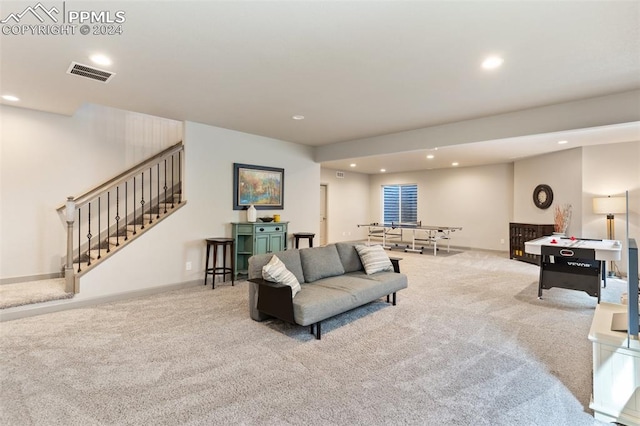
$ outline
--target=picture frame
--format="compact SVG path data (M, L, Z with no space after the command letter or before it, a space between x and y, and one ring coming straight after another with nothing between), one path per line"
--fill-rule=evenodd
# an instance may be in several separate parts
M259 210L279 210L283 209L284 195L284 169L280 168L234 163L233 196L233 210L243 210L252 205Z

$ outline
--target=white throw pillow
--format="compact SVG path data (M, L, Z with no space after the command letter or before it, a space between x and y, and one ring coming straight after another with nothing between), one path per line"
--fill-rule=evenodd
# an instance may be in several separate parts
M356 250L364 267L366 274L373 274L378 272L393 271L393 266L387 254L382 246L378 245L371 246L361 245L356 245Z
M262 269L262 273L263 279L281 284L290 286L292 289L292 298L302 289L297 279L293 273L288 270L284 264L275 254L271 259L268 264L264 265Z

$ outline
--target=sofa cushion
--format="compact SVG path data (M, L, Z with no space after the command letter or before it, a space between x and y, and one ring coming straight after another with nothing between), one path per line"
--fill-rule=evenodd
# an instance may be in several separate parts
M303 283L305 279L303 274L299 251L300 250L287 250L281 252L262 254L252 256L249 260L249 265L248 278L262 278L262 267L270 261L273 255L277 255L278 257L289 271L293 273L299 283Z
M346 273L358 271L362 270L363 266L359 256L355 248L356 243L339 242L335 244L341 261L343 266Z
M335 243L324 247L306 248L299 250L303 273L305 282L310 283L326 277L341 275L345 273L345 271L339 256Z
M297 298L293 300L294 321L298 324L304 326L310 325L344 312L355 307L352 295L350 293L322 285L308 284L303 285L301 290Z
M408 285L408 280L405 274L388 271L368 275L363 270L358 272L354 272L347 275L356 278L361 278L376 281L384 284L386 289L389 293L397 291L407 287Z
M271 260L262 268L262 275L265 280L270 281L289 286L292 288L292 298L301 290L300 284L293 273L289 271L281 260L275 255L273 255Z
M294 318L296 323L303 326L309 325L373 301L407 287L407 275L390 272L385 272L372 275L367 275L362 271L327 278L312 284L302 284L302 289L293 301Z
M371 246L361 245L356 245L356 249L367 274L372 274L385 271L393 271L393 266L387 254L382 246L378 245Z

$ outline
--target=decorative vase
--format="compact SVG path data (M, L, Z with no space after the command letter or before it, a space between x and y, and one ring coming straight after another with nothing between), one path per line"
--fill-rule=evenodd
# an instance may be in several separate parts
M252 205L251 204L247 210L247 222L256 222L257 218L257 212L254 206Z

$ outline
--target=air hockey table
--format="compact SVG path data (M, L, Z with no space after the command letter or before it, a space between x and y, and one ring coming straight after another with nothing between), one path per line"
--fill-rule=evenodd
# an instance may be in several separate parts
M547 236L525 242L525 252L541 256L538 296L541 300L543 290L555 287L583 291L600 301L601 281L606 285L606 261L619 261L621 257L621 243L616 240L606 240L584 239L572 237Z

